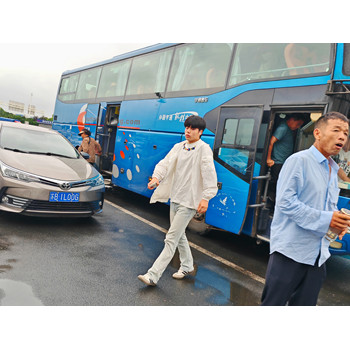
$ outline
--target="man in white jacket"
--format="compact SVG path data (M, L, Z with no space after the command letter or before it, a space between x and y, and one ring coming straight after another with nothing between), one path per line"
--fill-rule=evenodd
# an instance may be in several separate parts
M176 279L181 279L187 275L194 275L195 271L193 263L193 259L185 231L186 227L197 211L204 214L207 210L209 200L217 194L217 177L211 147L200 139L206 125L205 120L198 116L189 116L185 122L185 141L175 144L167 156L156 165L152 178L148 185L149 189L156 189L151 198L150 202L166 202L170 199L170 227L166 235L164 249L146 274L138 276L139 280L150 286L155 286L174 255L177 247L180 255L180 268L172 277Z

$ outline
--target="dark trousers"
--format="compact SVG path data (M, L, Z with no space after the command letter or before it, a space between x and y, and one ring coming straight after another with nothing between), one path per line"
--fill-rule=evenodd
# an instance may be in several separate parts
M273 205L275 204L276 192L277 181L279 176L279 174L282 168L283 164L274 164L271 168L271 179L269 184L268 195L273 203Z
M319 293L326 276L326 268L325 263L318 267L315 263L315 266L299 263L277 252L273 252L270 256L267 268L266 277L266 281L261 300L263 306L283 306L287 304L291 306L312 306L316 305Z

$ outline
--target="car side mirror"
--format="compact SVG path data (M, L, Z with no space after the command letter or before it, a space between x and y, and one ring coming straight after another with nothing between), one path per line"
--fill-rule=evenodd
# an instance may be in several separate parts
M83 157L83 158L87 160L91 157L90 156L88 153L84 152L80 152L80 153Z

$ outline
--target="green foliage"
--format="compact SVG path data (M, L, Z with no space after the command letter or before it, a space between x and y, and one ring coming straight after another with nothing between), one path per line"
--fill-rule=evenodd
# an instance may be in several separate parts
M18 120L22 123L28 122L31 125L40 125L34 119L30 118L26 118L23 116L16 115L5 111L1 108L0 109L0 117L14 119Z

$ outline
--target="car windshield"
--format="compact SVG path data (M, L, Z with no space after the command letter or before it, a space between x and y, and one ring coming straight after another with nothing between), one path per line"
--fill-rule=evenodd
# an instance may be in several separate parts
M35 130L23 129L8 127L2 127L0 135L0 147L4 149L11 150L17 152L37 154L45 154L51 156L58 156L72 158L78 158L79 154L75 149L65 138L58 134L49 133Z

